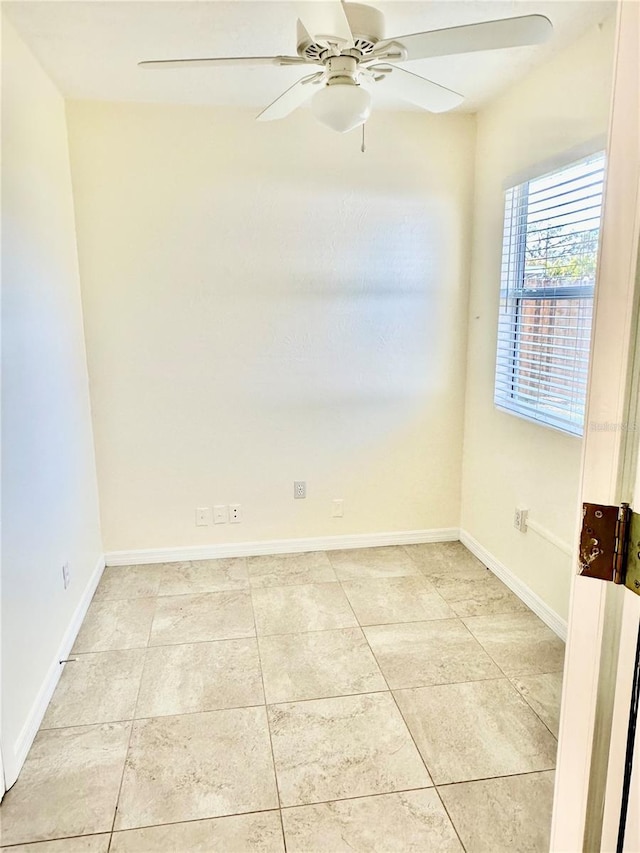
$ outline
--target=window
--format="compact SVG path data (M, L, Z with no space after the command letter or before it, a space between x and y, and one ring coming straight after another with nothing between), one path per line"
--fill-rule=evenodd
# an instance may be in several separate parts
M495 404L501 409L577 435L582 435L588 371L593 300L601 214L605 159L603 152L554 172L510 188L506 193L495 392Z

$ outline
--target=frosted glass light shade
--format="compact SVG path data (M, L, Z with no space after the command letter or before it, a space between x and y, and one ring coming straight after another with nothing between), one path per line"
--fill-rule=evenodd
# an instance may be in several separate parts
M364 123L368 118L371 112L371 97L368 91L357 85L350 83L336 83L319 90L313 97L311 105L313 113L317 120L334 130L341 133L347 132Z

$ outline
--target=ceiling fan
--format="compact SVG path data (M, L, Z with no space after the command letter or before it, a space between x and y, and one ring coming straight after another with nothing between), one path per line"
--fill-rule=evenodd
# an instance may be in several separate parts
M416 33L390 38L384 38L384 16L378 9L362 4L333 0L329 3L300 3L301 17L297 22L297 56L224 57L151 60L138 63L143 68L180 68L278 65L283 66L315 66L318 70L301 78L258 115L257 119L263 121L283 118L312 97L312 110L317 119L334 130L343 133L363 124L371 113L371 90L380 89L431 112L443 112L454 108L465 100L462 95L403 68L395 64L427 58L538 44L548 39L553 29L551 22L543 15L528 15Z

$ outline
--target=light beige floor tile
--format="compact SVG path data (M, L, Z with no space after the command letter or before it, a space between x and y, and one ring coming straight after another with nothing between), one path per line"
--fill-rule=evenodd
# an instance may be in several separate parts
M414 575L419 573L417 567L401 546L387 546L389 547L359 549L337 550L328 552L329 558L339 579L344 580L358 580L364 578L378 578Z
M378 853L463 853L463 849L435 789L426 789L282 809L288 853Z
M325 552L312 552L306 553L271 555L248 557L247 562L251 587L264 587L297 584L306 584L336 581L336 575Z
M405 551L426 577L431 578L466 578L482 576L488 572L487 568L460 542L444 542L442 543L430 543L404 546Z
M166 596L212 592L220 592L241 589L248 589L249 583L245 558L220 559L166 564L162 576L159 589L159 595Z
M361 625L374 625L440 619L454 618L455 614L427 579L420 575L413 575L403 577L380 579L370 579L343 582L343 588Z
M462 617L519 612L530 612L525 604L504 584L494 575L488 571L481 575L463 578L431 577L432 581L439 594L443 597L458 616Z
M503 674L462 623L456 619L438 621L412 622L402 624L365 627L364 632L390 688L415 687L456 682L473 681L499 677Z
M157 598L142 598L138 599L111 601L93 601L89 607L71 653L92 652L146 647L156 606Z
M467 850L473 853L547 853L549 845L554 779L554 772L543 772L525 775L471 782L443 787L438 790Z
M256 639L239 639L149 648L147 654L136 712L137 717L173 715L263 704L264 698Z
M281 821L277 811L269 811L261 813L242 815L123 831L114 833L109 853L284 853Z
M77 726L132 719L145 658L145 649L132 649L78 655L66 664L40 728L52 728L64 726Z
M357 622L346 597L339 583L326 583L322 584L296 585L253 589L252 596L258 635L297 633L308 631L325 630L357 626Z
M110 833L97 835L81 836L50 841L38 842L32 844L20 845L3 848L3 853L107 853L109 846Z
M140 720L134 722L118 807L115 829L124 829L277 808L278 804L265 707L254 707Z
M295 805L422 787L430 787L432 782L389 692L268 706L276 770L282 806Z
M261 637L259 642L266 698L268 703L284 702L386 690L387 686L360 628Z
M512 679L513 684L527 702L557 738L558 736L563 673L559 672L536 675L522 676Z
M497 680L399 690L394 693L403 715L420 750L436 785L504 775L551 769L555 766L556 740L506 678Z
M565 645L534 613L522 613L468 618L464 620L465 624L506 675L511 676L556 672L563 669Z
M146 565L118 566L105 568L94 596L94 601L132 599L153 597L157 595L165 564L150 564Z
M247 637L256 635L249 591L230 591L230 592L158 597L150 636L149 645L154 646Z
M92 833L109 832L112 825L131 723L110 723L105 725L48 730L38 733L16 784L6 793L2 803L0 825L0 844L7 845Z

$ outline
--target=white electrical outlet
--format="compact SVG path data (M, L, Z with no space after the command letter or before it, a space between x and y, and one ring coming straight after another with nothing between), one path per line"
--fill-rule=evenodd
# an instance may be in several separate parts
M62 567L63 584L65 591L69 587L70 581L70 571L69 564L67 561Z
M344 501L341 499L334 499L332 503L332 517L343 517L344 513Z
M196 509L196 526L207 526L211 524L211 509L207 507L200 507Z
M306 481L294 481L294 499L302 499L306 498Z
M524 508L519 508L517 507L514 512L514 527L518 530L523 533L527 531L527 527L528 509Z
M228 513L228 509L226 505L218 505L213 507L213 516L214 524L221 524L226 523L229 519Z
M229 523L240 523L242 520L241 505L229 505Z

